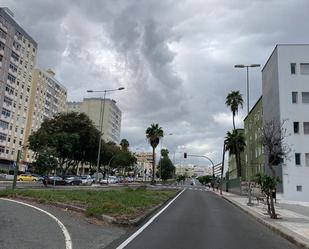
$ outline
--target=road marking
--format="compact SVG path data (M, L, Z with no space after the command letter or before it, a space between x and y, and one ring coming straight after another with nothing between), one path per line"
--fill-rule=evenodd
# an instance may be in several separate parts
M179 194L175 197L162 209L146 223L132 235L120 245L115 249L122 249L126 246L135 238L146 228L163 212L181 195L186 189L185 187Z
M10 199L4 198L0 198L0 199L13 202L27 206L35 209L46 214L56 221L56 222L59 226L64 234L65 240L66 249L72 249L72 241L70 235L68 231L61 221L53 215L50 213L44 210L32 205L18 201Z

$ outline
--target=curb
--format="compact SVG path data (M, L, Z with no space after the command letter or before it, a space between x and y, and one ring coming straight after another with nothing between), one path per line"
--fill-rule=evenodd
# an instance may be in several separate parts
M221 197L230 203L239 208L246 213L257 220L260 223L264 225L277 234L286 239L295 245L302 248L309 249L309 240L308 242L301 238L300 239L300 235L297 234L290 230L288 231L283 231L288 229L286 229L282 227L278 224L274 224L271 222L266 220L259 214L254 211L253 211L248 208L241 205L237 202L227 197L222 195ZM294 236L292 234L293 232Z

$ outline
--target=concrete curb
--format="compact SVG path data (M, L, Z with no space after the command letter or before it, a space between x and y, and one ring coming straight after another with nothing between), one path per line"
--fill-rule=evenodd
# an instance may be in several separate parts
M274 224L273 222L267 220L262 216L248 207L246 207L231 199L226 196L223 195L222 198L231 203L235 206L239 207L240 209L254 218L260 223L264 225L273 231L289 241L297 246L302 248L309 249L309 240L307 241L299 235L292 231L278 224Z

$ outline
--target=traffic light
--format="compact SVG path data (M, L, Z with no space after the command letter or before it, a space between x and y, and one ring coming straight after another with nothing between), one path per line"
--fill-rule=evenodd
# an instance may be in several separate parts
M184 152L184 158L187 158L187 154L188 153Z

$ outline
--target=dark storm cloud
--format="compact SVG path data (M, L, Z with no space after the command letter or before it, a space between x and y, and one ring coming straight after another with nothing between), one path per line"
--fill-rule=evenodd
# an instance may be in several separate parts
M149 149L144 134L146 128L153 122L158 122L170 136L166 136L163 143L179 157L185 151L209 155L217 162L221 160L222 142L225 134L232 126L231 117L228 109L225 105L225 96L232 90L240 90L246 101L245 70L235 70L233 65L257 63L264 64L277 43L308 43L309 37L307 30L309 2L305 0L267 1L257 0L253 1L229 0L222 1L208 0L190 0L186 1L158 0L141 1L137 0L58 1L36 0L11 0L2 2L13 10L16 19L33 37L39 44L38 62L42 68L55 68L59 80L68 87L70 100L80 100L84 97L90 97L86 93L87 88L104 89L125 86L127 90L108 96L116 99L123 113L122 136L128 139L133 148ZM261 76L260 69L252 69L250 73L250 101L251 107L261 94ZM239 120L245 117L246 110L240 110ZM192 160L193 163L208 164L201 160Z

